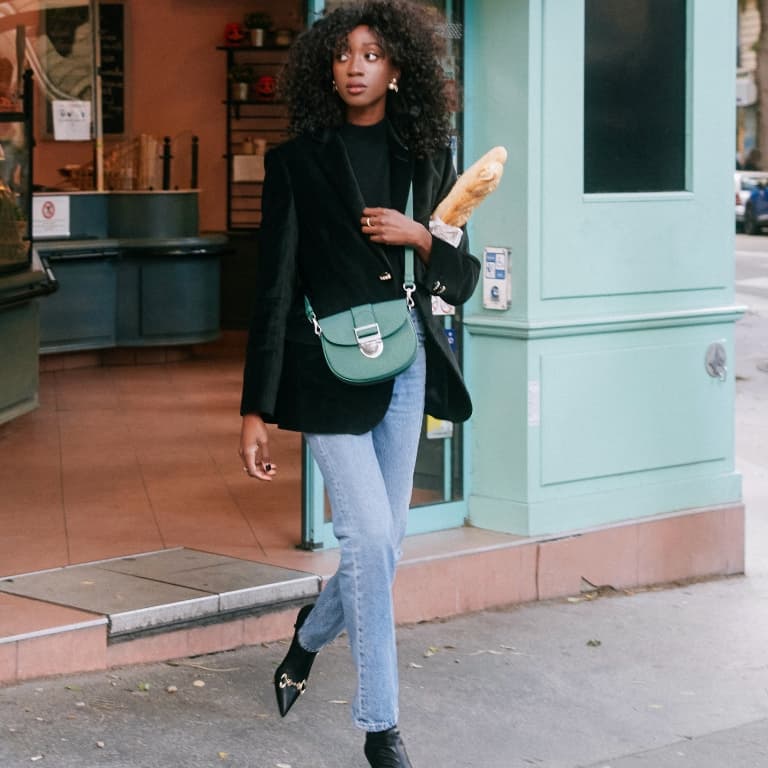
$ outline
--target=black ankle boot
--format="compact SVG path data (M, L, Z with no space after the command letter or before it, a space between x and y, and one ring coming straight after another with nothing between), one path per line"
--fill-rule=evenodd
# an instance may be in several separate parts
M304 650L299 643L298 638L299 631L312 609L313 605L308 605L301 608L296 618L294 635L288 652L284 659L277 669L274 676L274 682L278 706L281 716L285 716L298 697L306 691L306 684L316 653Z
M367 732L364 753L372 768L412 768L411 764L399 731L396 726L385 731L379 732Z

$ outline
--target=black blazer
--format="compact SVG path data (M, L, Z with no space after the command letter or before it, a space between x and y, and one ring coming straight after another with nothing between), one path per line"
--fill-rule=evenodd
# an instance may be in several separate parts
M241 413L256 413L283 428L307 432L362 434L380 422L386 412L393 387L392 381L362 386L345 384L332 375L325 362L319 341L305 315L303 297L306 291L319 318L362 303L381 301L403 296L403 248L385 248L371 243L361 231L360 221L364 203L343 143L336 129L318 135L297 137L267 152L262 206L258 278L245 364ZM454 355L449 347L440 318L431 314L431 295L435 294L452 304L461 304L471 296L479 277L480 262L468 253L466 234L457 249L435 237L428 267L415 257L416 304L424 321L427 361L426 412L436 417L460 422L470 417L472 406ZM391 130L389 135L392 206L404 212L411 178L414 184L414 218L426 226L432 211L453 185L455 176L449 150L416 162Z

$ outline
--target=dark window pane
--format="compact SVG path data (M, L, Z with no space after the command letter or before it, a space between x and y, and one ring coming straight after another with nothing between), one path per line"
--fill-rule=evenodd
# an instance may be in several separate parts
M584 186L586 193L681 190L685 188L686 60L686 0L586 0L585 31Z

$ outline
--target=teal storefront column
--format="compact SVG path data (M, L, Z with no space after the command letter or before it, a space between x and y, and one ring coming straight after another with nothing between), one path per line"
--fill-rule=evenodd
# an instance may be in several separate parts
M466 7L466 157L469 162L497 143L508 147L509 158L501 186L472 217L470 236L476 254L490 246L507 247L510 255L511 301L508 310L484 309L479 292L465 313L465 369L476 407L468 436L469 522L476 526L524 535L544 535L741 503L741 481L734 469L733 417L734 377L733 325L743 311L734 305L732 185L736 3L699 0L623 4L604 0L468 0ZM646 81L645 101L630 78L647 62L637 46L655 34L663 35L651 60L679 61L679 68ZM668 32L676 12L678 35ZM645 140L636 125L650 125Z

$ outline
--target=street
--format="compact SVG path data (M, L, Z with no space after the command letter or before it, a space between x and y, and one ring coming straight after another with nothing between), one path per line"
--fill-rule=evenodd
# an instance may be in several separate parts
M735 250L735 269L736 291L740 303L749 304L751 309L761 315L768 320L768 267L768 234L752 236L737 234Z
M401 728L415 768L764 768L768 763L768 523L768 236L736 236L736 303L749 308L736 327L736 467L743 475L747 522L747 576L667 588L627 591L593 599L582 597L518 606L400 628ZM354 668L342 639L320 653L306 694L283 720L277 714L270 676L288 645L274 643L167 664L153 664L30 682L0 689L0 765L4 768L38 765L59 768L228 768L363 768L362 737L350 724L348 701L354 687Z

